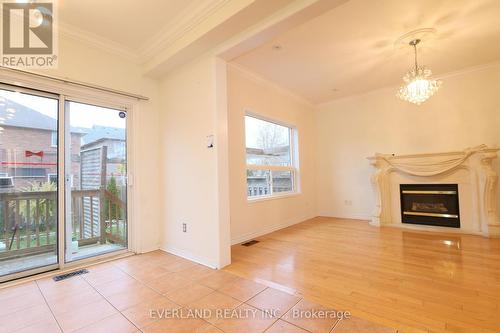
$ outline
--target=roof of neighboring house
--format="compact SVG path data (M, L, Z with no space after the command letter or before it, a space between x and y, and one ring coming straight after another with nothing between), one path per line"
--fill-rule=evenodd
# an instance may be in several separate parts
M0 104L0 126L6 126L17 127L55 131L57 130L57 120L38 111L10 100L5 100L4 103ZM88 131L83 128L75 127L71 127L71 132L74 133L84 134ZM14 110L14 113L8 112L8 110Z
M55 119L41 113L26 106L14 102L10 100L5 100L4 104L0 104L0 119L1 123L0 126L11 126L20 127L41 129L53 131L57 130L57 122ZM11 110L16 111L13 113L7 112L7 110ZM12 114L12 118L8 116Z
M5 102L0 105L0 126L6 126L56 131L57 129L57 120L38 111L10 100L5 100ZM91 128L71 127L71 133L83 134L82 144L85 145L104 139L118 140L125 141L126 132L124 128L118 128L96 125ZM9 108L15 110L15 113L8 112Z
M90 143L105 139L125 141L126 133L125 128L119 128L103 126L96 125L91 128L86 130L87 134L82 137L82 142L84 146Z
M248 147L246 148L246 152L247 154L258 155L268 155L266 156L272 155L279 156L288 153L290 148L289 146L276 146L278 147L264 148L254 148Z

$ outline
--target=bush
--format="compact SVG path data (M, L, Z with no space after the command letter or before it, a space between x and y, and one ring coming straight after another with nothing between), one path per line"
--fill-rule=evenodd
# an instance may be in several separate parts
M111 220L111 218L120 219L121 219L121 214L122 216L121 209L116 204L112 203L110 199L106 198L104 204L104 210L105 208L104 215L106 220ZM111 195L112 195L118 199L119 199L119 190L114 176L112 176L109 180L107 184L107 191L111 193Z

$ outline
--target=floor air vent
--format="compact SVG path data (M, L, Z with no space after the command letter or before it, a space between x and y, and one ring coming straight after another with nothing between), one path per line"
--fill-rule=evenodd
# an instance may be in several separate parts
M83 269L75 271L69 273L58 275L54 277L53 276L53 280L57 282L58 281L64 280L74 276L78 276L79 275L88 273L88 270L86 269Z
M251 240L247 242L240 244L243 246L247 246L245 247L251 246L260 242L257 240Z

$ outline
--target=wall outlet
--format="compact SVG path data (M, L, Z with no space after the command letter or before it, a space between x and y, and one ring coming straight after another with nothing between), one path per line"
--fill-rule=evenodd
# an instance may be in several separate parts
M352 206L352 200L345 200L345 205L348 206Z
M187 231L187 223L182 223L182 230L185 234Z

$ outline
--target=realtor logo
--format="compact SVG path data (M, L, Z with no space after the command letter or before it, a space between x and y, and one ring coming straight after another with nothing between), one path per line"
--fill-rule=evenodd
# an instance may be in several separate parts
M29 2L2 2L2 65L12 67L45 68L55 68L57 57L55 50L56 40L55 36L54 13L54 3L46 1L42 3L31 1Z

